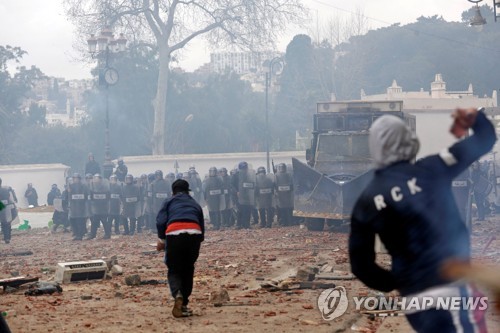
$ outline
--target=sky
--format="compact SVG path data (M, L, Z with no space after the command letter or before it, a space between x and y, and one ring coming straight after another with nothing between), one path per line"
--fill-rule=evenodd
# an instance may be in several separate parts
M23 57L22 65L39 67L46 75L73 79L90 78L91 64L84 64L78 61L79 56L74 47L76 43L73 26L65 17L63 5L63 0L0 0L0 45L18 46L29 53ZM301 33L313 33L318 22L326 21L330 17L336 15L350 15L358 8L362 10L367 18L369 26L374 29L396 23L406 24L413 22L420 16L428 16L439 15L448 21L461 21L461 13L473 5L466 0L349 0L303 0L304 5L311 8L310 28L290 28L277 43L278 51L284 51L287 45L294 35ZM192 71L208 61L210 52L217 51L210 49L202 40L189 45L187 50L182 53L179 65L187 70ZM486 18L488 22L492 23L493 18Z

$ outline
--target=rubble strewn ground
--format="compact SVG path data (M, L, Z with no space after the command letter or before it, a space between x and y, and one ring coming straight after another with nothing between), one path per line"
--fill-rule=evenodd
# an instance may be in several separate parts
M9 312L6 318L13 332L205 332L376 332L380 326L379 332L409 332L403 317L388 318L382 327L383 318L370 319L349 309L346 314L332 321L323 320L317 305L317 299L322 290L295 288L270 290L261 286L267 282L278 283L294 275L299 267L332 267L334 272L348 272L347 233L311 232L298 227L264 229L208 231L197 265L194 291L191 299L194 317L174 319L171 314L172 301L165 283L167 269L163 263L163 253L155 253L156 234L143 233L133 236L113 236L111 240L71 241L71 234L59 232L52 234L46 228L14 232L11 244L0 244L0 254L31 249L34 255L20 256L0 256L0 279L21 275L37 276L44 281L53 281L55 266L59 262L117 257L115 261L122 269L122 275L116 270L106 280L64 284L62 294L24 296L27 287L0 292L0 309ZM483 263L500 265L500 237L492 241L485 253L480 254L492 234L500 234L500 218L493 217L490 221L474 225L474 258ZM368 295L373 292L356 280L328 281L345 287L349 295ZM489 311L488 324L491 332L500 331L500 316ZM124 279L136 274L144 284L127 285ZM380 255L380 263L390 265L388 255ZM223 300L214 306L214 298ZM221 289L227 291L230 301L226 297Z

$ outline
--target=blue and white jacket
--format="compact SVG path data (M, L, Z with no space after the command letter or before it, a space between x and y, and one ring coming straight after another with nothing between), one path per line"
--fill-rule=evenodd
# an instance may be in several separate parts
M491 150L496 140L495 130L491 123L482 112L478 112L473 128L474 134L456 143L439 154L427 157L414 164L406 161L394 163L375 172L374 178L361 195L353 209L349 242L349 250L352 272L364 283L371 288L387 292L396 289L404 296L422 291L428 288L450 283L441 276L440 269L445 261L451 259L470 260L470 244L468 231L464 222L461 218L452 193L452 180L465 170L476 160ZM392 258L392 269L389 271L375 264L374 242L377 233Z

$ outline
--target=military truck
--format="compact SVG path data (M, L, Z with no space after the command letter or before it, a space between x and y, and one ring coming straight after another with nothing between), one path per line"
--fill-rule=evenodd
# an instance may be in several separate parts
M317 103L317 112L313 116L313 128L311 146L306 152L307 165L293 157L294 207L294 216L304 218L307 228L316 232L324 229L325 221L330 228L339 227L348 223L353 206L357 198L373 176L373 166L369 151L368 140L369 129L372 123L379 117L386 114L398 116L415 132L416 128L415 116L403 112L403 101L347 101L343 102L329 102Z

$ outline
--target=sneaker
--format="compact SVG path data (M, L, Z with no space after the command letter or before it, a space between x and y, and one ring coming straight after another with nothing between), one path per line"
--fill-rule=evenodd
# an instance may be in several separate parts
M193 311L189 308L188 309L187 305L183 305L181 309L182 309L182 313L184 317L192 316L193 315Z
M10 239L6 239L5 242L5 244L9 244L10 243Z
M174 306L172 310L172 313L175 318L179 318L184 316L183 313L182 309L183 305L183 297L180 292L178 292L176 298L175 296Z

